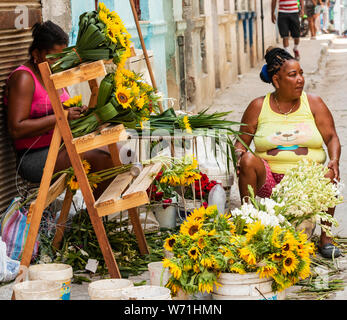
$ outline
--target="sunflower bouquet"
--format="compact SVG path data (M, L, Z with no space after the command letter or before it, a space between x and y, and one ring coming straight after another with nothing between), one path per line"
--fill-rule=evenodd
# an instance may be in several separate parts
M120 67L124 67L127 58L131 56L130 43L131 36L126 29L123 22L116 12L109 10L104 3L100 3L97 11L92 11L82 14L79 19L79 30L77 38L76 45L65 48L62 53L53 54L47 55L47 58L59 59L50 66L53 73L59 72L76 66L84 62L102 60L108 60L112 59L114 63Z
M82 95L77 95L67 100L63 103L64 106L68 108L75 107L82 107Z
M145 82L141 75L129 70L122 68L106 75L100 84L96 106L83 113L83 117L70 122L70 127L74 137L85 135L95 130L101 125L105 123L113 123L124 124L125 127L134 129L138 126L142 126L143 121L147 121L151 113L155 112L159 112L159 102L160 97L155 91L153 87Z
M277 216L276 212L267 213L265 206L257 208L250 204L254 210L248 210L249 214L240 215L233 211L229 214L220 215L216 206L204 207L195 210L182 224L178 234L173 235L165 240L164 248L173 253L172 259L164 258L163 265L170 270L171 276L166 285L175 295L180 289L189 294L200 292L210 292L218 289L222 285L217 281L221 273L236 273L243 274L251 272L258 273L259 277L272 279L272 288L274 292L279 292L294 284L301 279L307 278L310 274L310 256L314 254L314 243L308 242L306 234L296 231L294 227L280 218L276 221L272 218ZM262 211L262 219L254 215L255 211ZM266 213L270 216L265 219Z
M331 183L330 179L325 177L326 173L328 172L328 168L311 160L305 158L301 161L293 168L287 172L281 182L273 189L271 197L274 201L285 203L283 214L290 223L297 226L305 220L312 219L319 225L329 234L331 234L331 226L337 226L337 221L331 215L327 213L327 210L343 202L343 198L339 189L340 183ZM331 225L323 224L319 221L326 222Z

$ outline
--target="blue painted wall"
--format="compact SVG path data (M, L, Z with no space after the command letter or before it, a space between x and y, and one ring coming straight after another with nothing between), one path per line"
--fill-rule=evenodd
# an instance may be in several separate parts
M168 0L141 0L141 21L141 28L147 50L153 51L154 57L153 69L155 73L155 78L157 85L159 91L163 92L165 97L167 97L167 72L166 59L165 38L167 31L167 26L165 21L163 18L164 13L163 8L163 2ZM128 0L104 0L98 2L104 2L107 7L111 10L115 10L123 21L128 31L132 36L132 40L136 48L141 49L141 45L138 36L130 4ZM76 44L76 38L77 40L79 16L86 11L90 11L95 9L95 0L71 0L71 5L72 27L70 34L70 45Z

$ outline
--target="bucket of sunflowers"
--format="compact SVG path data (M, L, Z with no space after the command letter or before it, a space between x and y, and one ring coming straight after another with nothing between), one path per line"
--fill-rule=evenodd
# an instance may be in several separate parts
M314 244L308 241L305 233L297 231L285 218L281 213L283 204L270 199L257 201L251 191L251 197L241 207L226 214L219 213L216 206L202 207L194 211L180 227L179 233L167 238L164 245L165 249L174 253L172 258L163 260L163 266L169 269L171 276L166 285L171 291L174 296L183 292L189 295L200 293L212 293L212 299L258 300L265 299L285 299L284 290L310 275L311 256L315 252Z

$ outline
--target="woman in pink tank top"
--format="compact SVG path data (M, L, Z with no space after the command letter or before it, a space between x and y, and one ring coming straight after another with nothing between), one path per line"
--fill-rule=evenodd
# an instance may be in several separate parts
M30 60L12 72L8 79L4 102L8 107L8 127L10 135L13 139L15 148L17 155L17 165L19 174L24 178L32 182L40 182L43 172L56 121L52 106L45 88L37 65L46 61L51 64L55 61L46 58L46 54L59 53L68 45L68 35L57 25L50 21L45 22L35 24L32 30L33 41L29 49ZM97 171L114 166L109 153L104 150L97 149L85 153L84 157L91 165L92 171ZM65 147L59 153L55 167L55 172L65 169L71 166ZM79 118L85 107L81 108L68 108L68 121ZM95 195L96 199L110 182L103 182L97 189ZM63 89L59 93L62 102L66 101L69 97L67 90Z

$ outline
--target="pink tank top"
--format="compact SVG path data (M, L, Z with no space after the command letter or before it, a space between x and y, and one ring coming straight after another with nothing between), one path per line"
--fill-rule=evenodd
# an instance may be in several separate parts
M31 70L31 69L23 65L16 69L10 74L9 79L15 71L23 70L29 72L32 76L34 80L35 86L29 118L31 119L38 118L53 114L53 109L50 101L47 92L38 80L35 75ZM44 147L49 146L52 138L53 133L53 129L40 136L18 139L14 141L15 147L16 150L31 149L36 149ZM61 103L69 99L69 95L65 89L63 89L63 92L60 96ZM7 104L7 100L5 96L4 102Z

